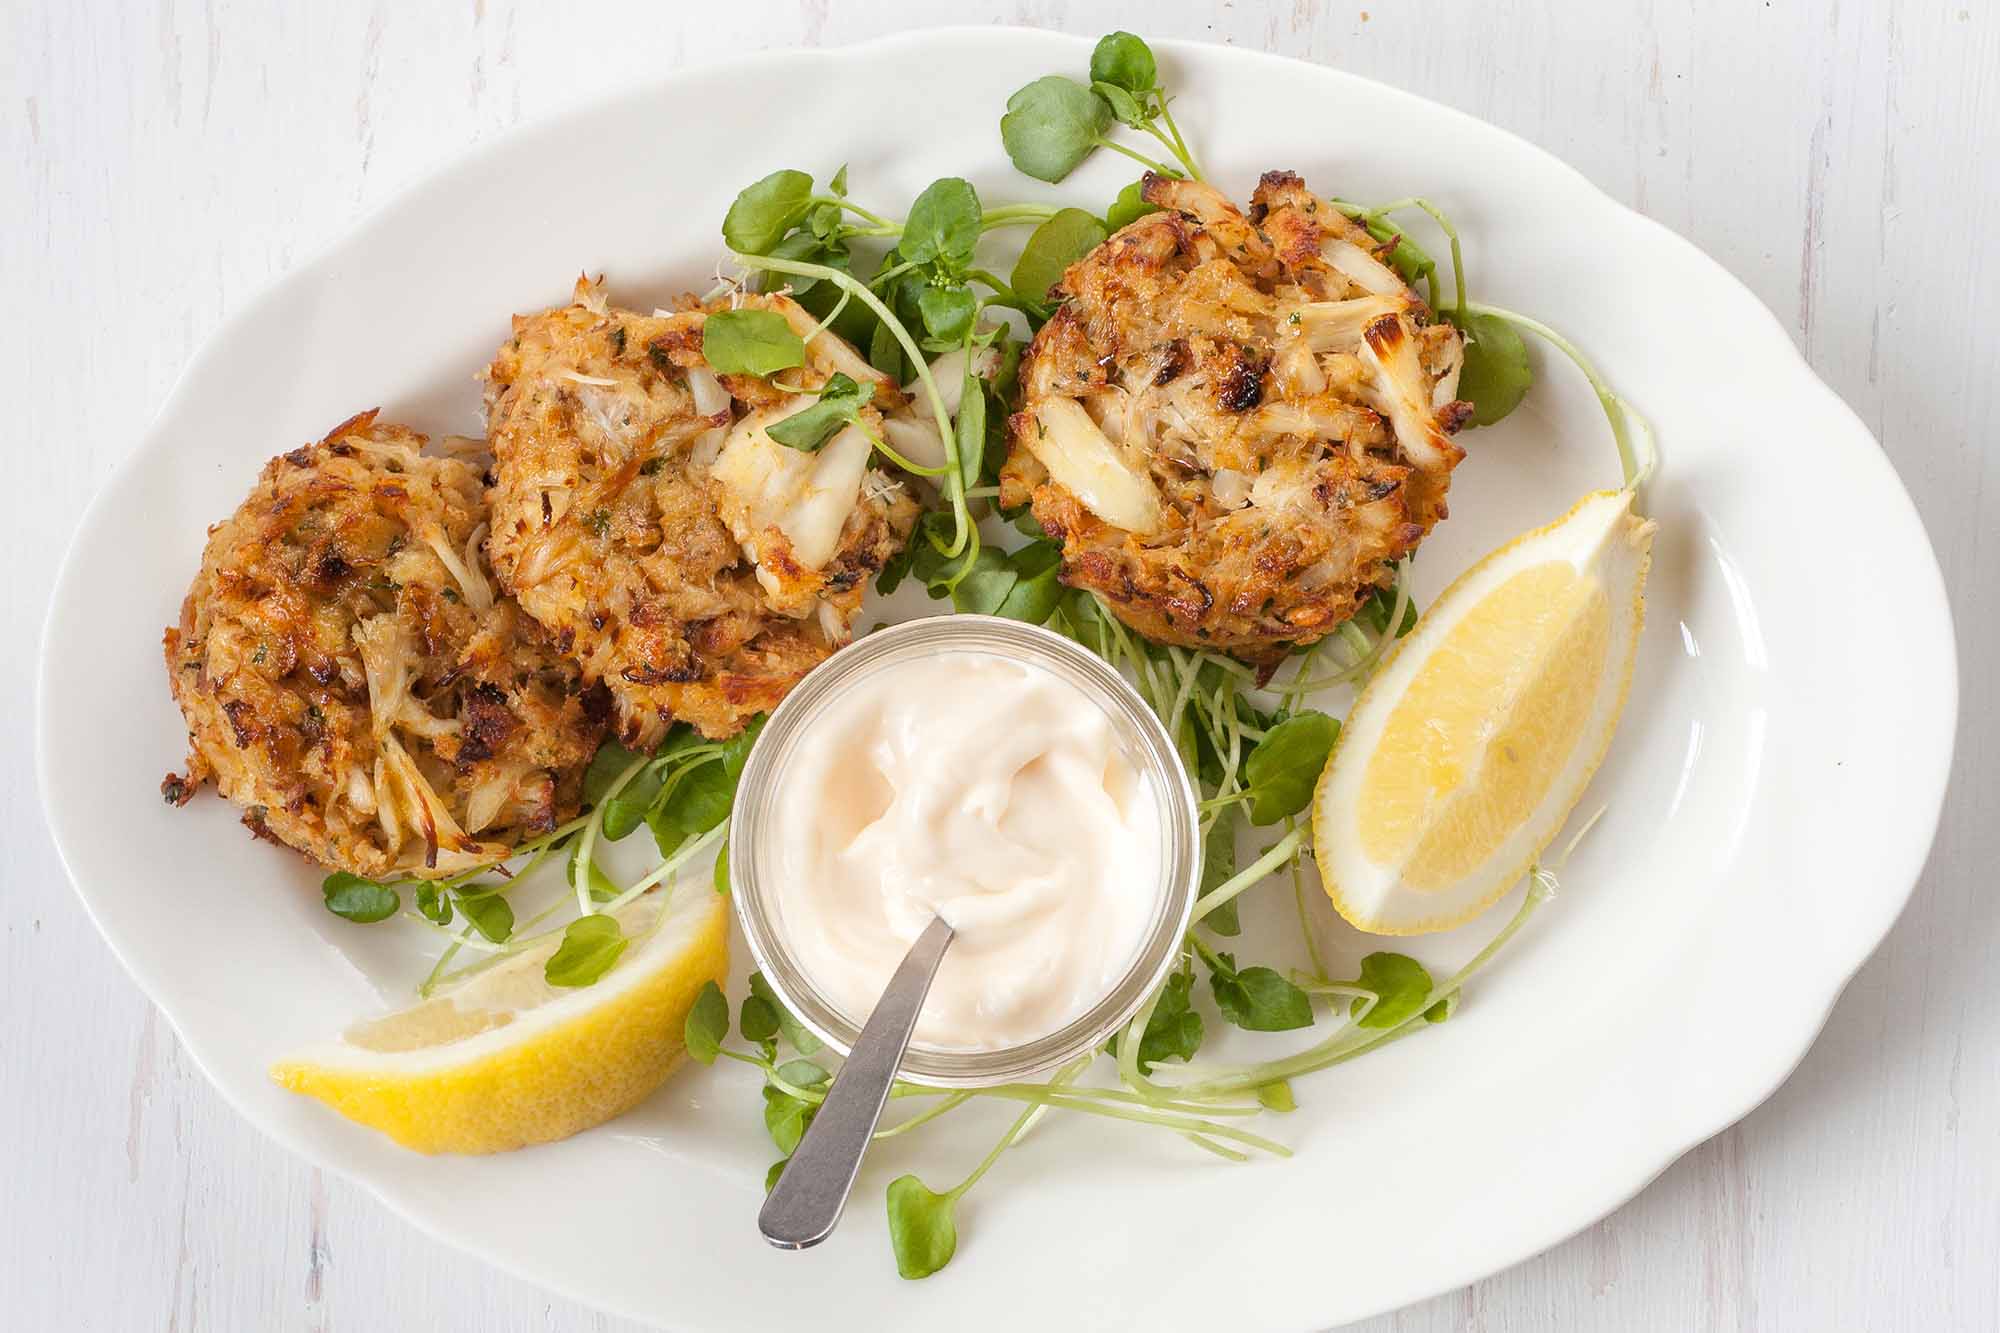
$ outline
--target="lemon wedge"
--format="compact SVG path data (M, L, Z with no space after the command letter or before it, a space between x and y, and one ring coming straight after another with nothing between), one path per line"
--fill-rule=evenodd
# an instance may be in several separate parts
M1606 751L1626 698L1643 618L1643 592L1655 524L1634 514L1629 490L1588 494L1560 520L1517 538L1481 560L1440 597L1367 685L1353 707L1315 792L1313 831L1321 880L1340 915L1365 932L1415 934L1452 928L1487 908L1516 884L1566 820Z
M628 943L622 956L592 985L568 990L547 984L543 971L561 936L520 952L411 1008L355 1024L338 1040L318 1044L274 1065L271 1076L284 1087L319 1099L350 1119L381 1131L401 1145L426 1153L488 1153L557 1140L601 1123L633 1107L658 1088L681 1058L685 1020L705 982L723 983L729 965L726 900L703 887L643 896L615 914Z

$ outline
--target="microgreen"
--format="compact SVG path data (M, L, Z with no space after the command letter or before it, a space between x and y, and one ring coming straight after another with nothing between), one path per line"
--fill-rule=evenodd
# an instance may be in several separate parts
M1254 825L1268 825L1302 810L1310 803L1314 789L1338 733L1340 723L1325 714L1308 710L1288 719L1269 730L1246 760L1244 771L1249 796L1248 817Z
M1142 196L1144 181L1140 180L1125 186L1119 193L1104 217L1110 230L1117 231L1141 217L1151 213L1160 211L1157 206L1146 201Z
M723 239L732 249L759 254L769 252L782 237L804 218L812 204L813 180L804 172L786 169L774 172L743 190L731 204L722 226Z
M544 965L545 980L552 986L575 988L593 984L614 965L628 944L616 919L602 914L592 914L577 918L566 926L561 944Z
M655 765L644 769L613 796L603 802L601 831L604 837L612 841L622 840L645 822L647 811L660 794L662 776Z
M354 923L375 923L394 915L400 908L400 897L394 887L345 872L334 872L324 879L322 889L325 906L334 914Z
M1177 970L1167 978L1142 1035L1137 1058L1139 1070L1147 1073L1158 1063L1168 1059L1191 1060L1202 1044L1205 1034L1202 1016L1192 1008L1192 975L1185 970ZM1112 1054L1116 1055L1119 1037L1114 1036L1109 1044Z
M712 1065L719 1054L729 1026L729 1011L728 1004L716 982L705 982L684 1022L683 1041L688 1054L701 1064Z
M1473 405L1471 424L1479 426L1491 425L1509 415L1521 402L1534 381L1524 342L1506 319L1493 315L1469 312L1463 314L1447 311L1445 317L1465 334L1464 361L1458 384L1458 396Z
M1205 895L1229 880L1236 871L1236 818L1234 809L1222 810L1203 839L1203 864L1201 891ZM1230 900L1211 912L1202 923L1218 935L1234 936L1241 932L1236 900Z
M702 324L702 355L717 374L743 374L761 377L805 365L805 344L783 315L775 311L747 308L718 312L707 317Z
M596 863L593 858L584 871L587 895L594 904L608 902L619 896L619 888ZM574 857L565 862L566 874L573 888L577 887L578 863Z
M859 411L873 399L875 382L859 383L843 373L835 372L819 391L817 401L798 412L772 424L766 433L776 442L806 452L816 452L841 430L859 420Z
M449 924L454 912L449 894L443 891L433 882L421 882L416 885L414 897L418 912L434 924L442 926Z
M749 982L752 996L761 1000L774 1014L778 1030L797 1053L803 1056L811 1056L823 1048L820 1040L791 1014L782 1003L760 971L751 974Z
M1366 626L1373 634L1380 636L1387 632L1390 618L1399 599L1395 588L1377 588L1357 612L1355 619ZM1413 601L1404 596L1401 600L1404 609L1402 619L1396 628L1394 637L1399 638L1408 634L1419 621L1419 613Z
M1085 85L1059 75L1047 75L1029 84L1011 96L1000 124L1002 142L1014 166L1025 174L1047 182L1060 182L1100 143L1113 118L1110 106Z
M504 943L512 936L516 916L506 898L497 893L459 894L457 901L458 909L479 933L491 943Z
M775 1038L779 1029L776 1004L753 991L746 995L740 1007L738 1028L745 1040L760 1044Z
M1111 84L1138 96L1156 89L1158 83L1156 58L1148 45L1134 34L1121 30L1105 35L1094 47L1090 63L1090 76L1093 82Z
M1120 31L1103 37L1092 52L1089 87L1060 75L1048 75L1025 86L1010 98L1000 126L1004 146L1018 171L1050 183L1061 180L1098 146L1121 153L1162 174L1182 174L1106 136L1113 121L1153 136L1193 178L1201 175L1168 110L1170 99L1158 81L1157 62L1149 46L1134 34Z
M1369 1029L1394 1029L1424 1009L1433 989L1432 977L1422 965L1408 956L1391 952L1374 952L1363 958L1359 977L1351 984L1372 992L1376 998L1371 1006L1357 998L1350 1007L1358 1014L1357 1026Z
M961 271L972 262L973 250L981 231L982 207L973 186L961 178L949 177L934 182L914 199L897 247L903 259L919 266L942 262Z
M1210 971L1211 989L1219 1011L1234 1025L1251 1031L1282 1031L1312 1026L1313 1018L1310 999L1305 992L1269 967L1255 966L1239 969L1230 953L1211 953L1204 949L1201 954Z
M948 1264L956 1252L957 1237L954 1216L957 1192L937 1193L930 1190L914 1175L904 1175L891 1183L886 1194L890 1235L899 1275L908 1280L928 1277Z
M1045 319L1050 308L1049 295L1070 265L1100 244L1108 234L1105 224L1083 209L1065 208L1043 223L1032 233L1010 275L1009 286L1029 307L1031 320Z
M1285 1113L1295 1110L1297 1105L1293 1091L1289 1082L1285 1080L1277 1080L1260 1086L1255 1089L1256 1100L1265 1108L1276 1112Z
M614 739L606 739L597 750L586 770L583 785L583 800L588 805L597 806L603 803L607 793L621 776L644 757L626 749Z
M918 297L919 318L926 332L934 343L946 346L958 343L971 331L979 301L970 288L962 284L922 287Z

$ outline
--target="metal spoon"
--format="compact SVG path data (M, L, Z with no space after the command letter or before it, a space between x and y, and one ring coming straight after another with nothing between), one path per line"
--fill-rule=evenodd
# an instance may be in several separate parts
M843 1210L939 964L955 933L942 918L935 918L911 946L865 1024L820 1107L758 1215L759 1232L775 1247L797 1250L814 1246L831 1234Z

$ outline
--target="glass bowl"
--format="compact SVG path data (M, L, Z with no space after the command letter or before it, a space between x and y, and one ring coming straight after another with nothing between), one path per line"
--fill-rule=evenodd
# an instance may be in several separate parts
M1041 1075L1103 1044L1127 1022L1173 967L1197 896L1201 867L1197 798L1182 762L1163 726L1139 695L1112 666L1085 648L1042 627L997 617L957 614L907 622L875 632L836 653L804 678L773 712L749 755L740 780L729 839L729 877L734 906L756 964L778 997L802 1023L843 1056L849 1051L867 1015L844 1015L819 993L789 948L769 883L775 867L758 829L786 815L779 805L782 777L800 738L833 700L877 671L911 659L960 652L987 654L1039 666L1079 689L1104 711L1132 768L1152 784L1161 811L1160 884L1145 940L1118 984L1084 1013L1051 1034L1021 1044L978 1051L911 1045L900 1072L910 1082L943 1087L987 1086Z

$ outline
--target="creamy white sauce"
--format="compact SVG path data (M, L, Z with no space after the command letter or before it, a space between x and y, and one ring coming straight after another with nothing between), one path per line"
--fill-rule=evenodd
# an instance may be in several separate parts
M779 775L775 818L766 825L777 922L801 970L829 1002L859 1025L872 1009L906 950L936 914L956 930L915 1031L916 1043L938 1049L990 1051L1054 1033L1108 995L1128 971L1147 936L1161 889L1162 799L1151 780L1126 760L1107 714L1088 695L1044 668L985 653L962 651L888 664L825 704Z

